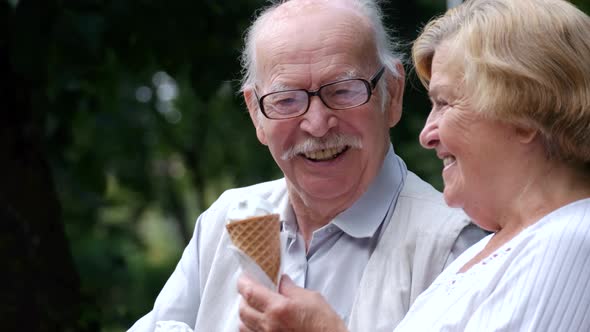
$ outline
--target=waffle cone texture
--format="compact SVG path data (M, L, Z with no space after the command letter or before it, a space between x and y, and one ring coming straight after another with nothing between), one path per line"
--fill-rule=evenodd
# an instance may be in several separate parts
M234 245L251 258L257 263L273 282L276 285L278 281L278 274L280 266L280 226L278 214L268 214L270 215L257 216L231 222L226 224L226 228Z

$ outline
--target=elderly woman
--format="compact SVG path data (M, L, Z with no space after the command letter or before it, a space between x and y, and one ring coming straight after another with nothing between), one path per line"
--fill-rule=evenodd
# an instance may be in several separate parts
M434 149L443 162L444 196L449 206L460 207L480 226L494 232L464 253L418 298L396 331L590 331L590 18L564 0L473 0L429 23L413 45L413 57L417 74L428 89L433 106L419 140L425 148Z
M423 147L434 150L443 163L444 195L449 206L462 208L477 224L493 233L466 251L441 274L427 290L418 297L396 331L590 331L590 18L564 0L471 0L428 24L413 46L413 58L418 75L427 88L433 107L419 139ZM340 331L345 329L318 298L294 288L288 281L283 291L290 301L279 308L290 307L300 317L299 322L309 324L300 331ZM270 331L281 324L269 324L273 312L258 312L256 317L251 308L274 308L245 279L239 288L246 298L242 318L246 325ZM280 320L294 322L293 318L285 313ZM290 330L298 330L299 325L293 324Z

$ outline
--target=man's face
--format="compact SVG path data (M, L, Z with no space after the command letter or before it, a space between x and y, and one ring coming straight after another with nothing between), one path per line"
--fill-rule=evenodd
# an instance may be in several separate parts
M257 105L249 103L250 112L256 127L259 141L268 146L273 157L287 178L291 193L299 196L306 205L328 201L344 209L353 204L365 191L380 169L389 145L389 129L398 121L401 110L401 87L389 89L391 97L383 96L379 87L389 79L392 86L404 84L391 79L391 73L387 72L377 85L369 102L355 108L337 111L327 108L318 97L311 97L308 112L296 118L283 120L271 120L260 115ZM300 89L315 90L324 84L347 78L362 78L368 80L380 69L373 41L365 23L347 9L324 9L292 17L283 17L258 39L257 46L257 61L258 66L256 91L259 96L272 92L290 89ZM246 98L252 95L253 91L245 91Z

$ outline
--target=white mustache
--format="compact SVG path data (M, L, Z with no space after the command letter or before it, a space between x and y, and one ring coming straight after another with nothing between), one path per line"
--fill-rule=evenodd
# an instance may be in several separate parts
M311 152L325 149L334 148L345 146L361 149L362 145L360 138L351 135L339 134L333 134L328 136L320 138L310 137L301 142L298 143L290 148L282 155L281 159L286 161L291 159L300 154L305 154Z

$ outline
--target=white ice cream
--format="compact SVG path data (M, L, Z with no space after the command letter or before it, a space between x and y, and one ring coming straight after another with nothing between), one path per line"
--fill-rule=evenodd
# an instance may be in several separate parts
M274 209L273 205L264 199L260 197L256 196L246 198L236 201L230 209L227 214L227 223L234 221L256 216L260 216L270 214L272 214Z

